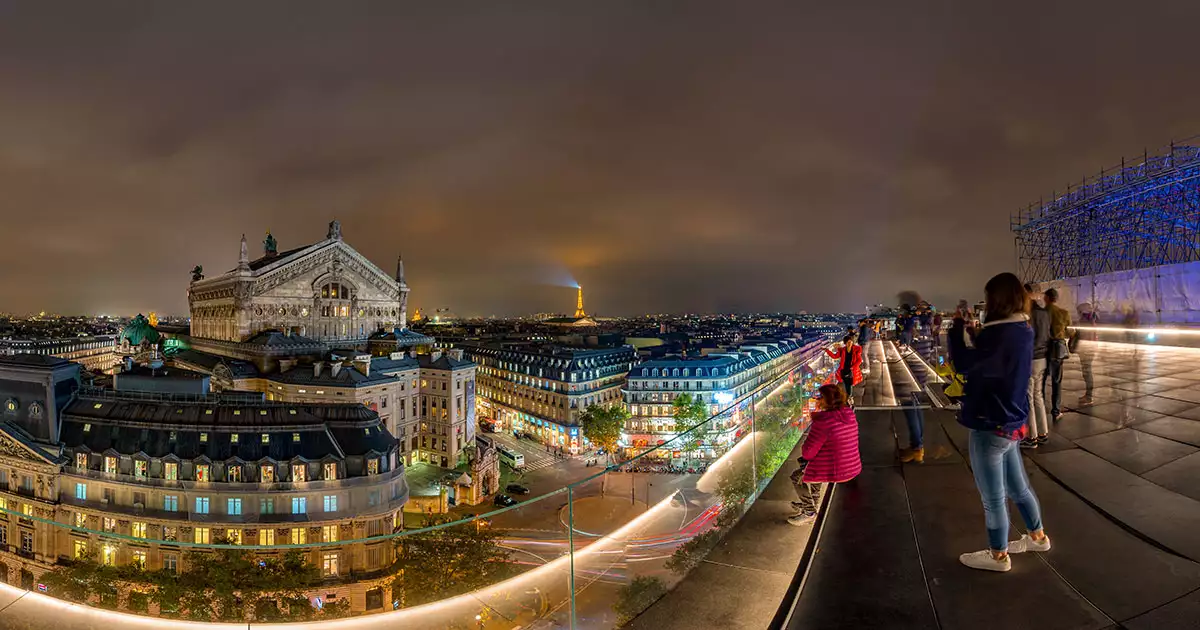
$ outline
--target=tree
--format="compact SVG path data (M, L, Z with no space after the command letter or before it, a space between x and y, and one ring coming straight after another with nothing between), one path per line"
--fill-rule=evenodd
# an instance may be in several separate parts
M391 592L404 608L439 600L477 590L517 574L516 564L510 560L510 553L497 544L505 532L468 523L396 538L398 575L391 581ZM450 522L449 517L437 516L426 521L426 527Z
M668 592L666 586L661 579L651 576L635 576L631 582L621 587L618 592L616 601L613 606L614 611L618 614L618 625L622 625L630 621Z
M628 411L622 406L613 406L607 407L593 404L588 406L580 416L580 422L584 436L587 440L605 450L610 462L612 453L617 449L621 432L629 416Z
M665 564L665 568L681 576L685 575L698 565L719 542L721 534L720 529L711 529L695 536L687 542L679 546Z
M690 460L691 452L708 438L712 425L708 420L708 414L707 407L702 398L688 393L683 393L672 400L673 414L675 422L675 432L681 436L685 452Z

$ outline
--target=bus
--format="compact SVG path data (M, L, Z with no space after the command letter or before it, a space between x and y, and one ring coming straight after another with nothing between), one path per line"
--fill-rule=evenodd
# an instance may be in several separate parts
M513 468L520 468L524 467L525 463L524 455L513 450L501 444L497 444L496 447L502 462L506 463Z

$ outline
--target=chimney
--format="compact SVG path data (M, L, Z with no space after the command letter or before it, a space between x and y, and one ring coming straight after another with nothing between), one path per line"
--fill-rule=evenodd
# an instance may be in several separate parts
M435 362L439 360L442 356L442 350L439 349L431 351L430 358L430 362Z
M451 358L459 361L463 360L464 354L462 349L452 349L447 352Z
M320 377L322 370L324 366L324 361L316 361L313 365L313 370L314 378Z
M402 351L398 352L394 352L390 353L389 358L392 360L402 360L406 358L406 353Z
M336 378L340 372L343 366L342 362L332 362L331 365L331 376Z
M286 372L294 368L296 364L296 359L292 358L288 358L284 359L280 359L279 364L279 370L281 373Z
M369 355L357 355L353 360L354 366L365 376L370 376L371 356Z

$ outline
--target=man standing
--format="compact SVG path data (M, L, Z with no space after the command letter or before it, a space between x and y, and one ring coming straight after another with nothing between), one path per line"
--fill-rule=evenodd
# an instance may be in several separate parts
M1051 382L1051 404L1050 415L1057 421L1063 416L1061 409L1061 391L1063 362L1067 357L1068 329L1071 325L1071 318L1069 312L1057 305L1058 293L1055 288L1050 288L1044 293L1046 308L1050 316L1050 340L1047 354L1048 368L1047 374Z
M1029 405L1028 436L1020 442L1022 448L1033 449L1047 442L1049 426L1045 401L1044 386L1051 325L1050 311L1040 305L1033 295L1033 287L1029 284L1025 284L1025 291L1030 294L1030 324L1034 332L1033 358L1032 367L1028 388Z

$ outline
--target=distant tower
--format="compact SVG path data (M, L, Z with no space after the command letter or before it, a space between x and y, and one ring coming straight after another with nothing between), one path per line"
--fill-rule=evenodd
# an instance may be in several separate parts
M584 307L582 287L580 286L578 289L577 303L576 310L574 316L576 318L582 318L587 316Z
M409 289L405 281L405 274L402 256L398 255L396 273L395 279L399 290L399 297L398 301L399 309L399 319L397 326L401 329L407 329L408 325L407 312L407 306Z

